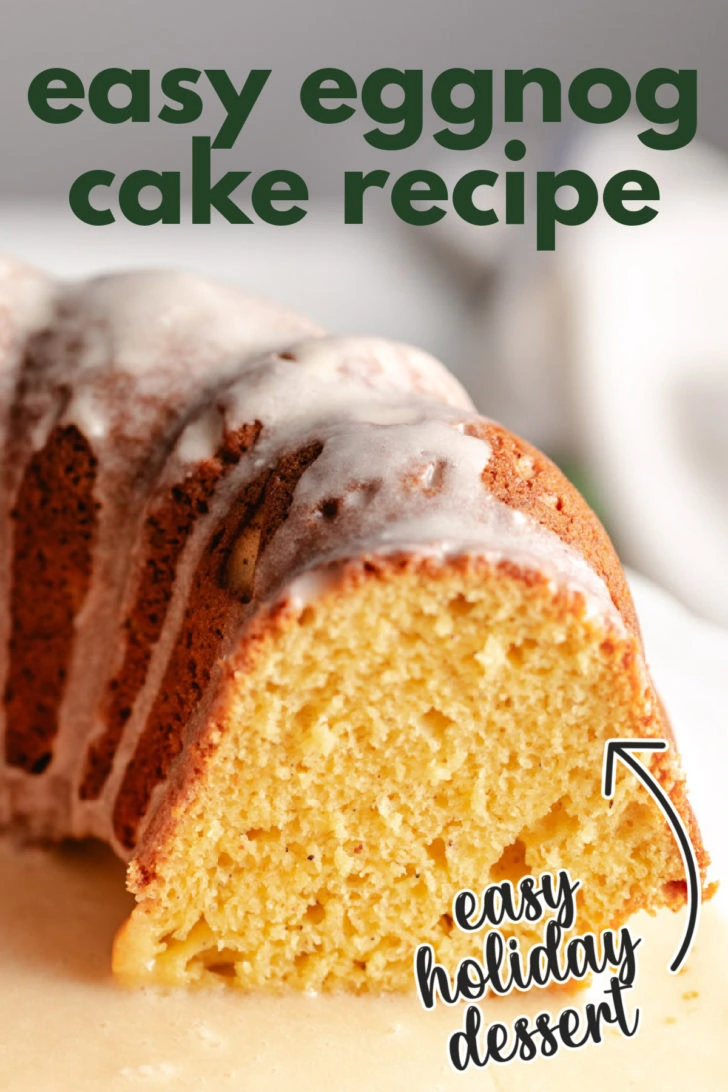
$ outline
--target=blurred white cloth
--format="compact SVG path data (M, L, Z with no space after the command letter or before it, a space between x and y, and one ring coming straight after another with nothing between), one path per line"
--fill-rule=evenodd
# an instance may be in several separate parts
M674 592L701 615L728 625L728 164L698 149L677 153L637 152L637 165L651 172L661 184L660 214L651 223L639 228L620 227L602 218L570 236L562 258L562 274L568 290L575 401L581 446L602 493L626 559ZM596 178L631 160L618 134L587 147L581 165Z
M627 125L588 130L561 150L561 162L541 165L581 169L601 187L617 170L640 169L651 173L661 188L658 217L642 227L625 227L610 220L602 208L585 226L558 228L555 253L537 253L532 228L500 232L498 256L484 249L481 271L486 288L473 305L469 384L480 407L543 448L578 461L592 484L624 559L671 590L702 616L728 625L728 161L697 144L674 152L649 151L637 139L636 130ZM449 250L460 250L463 268L472 272L477 253L472 240L464 244L461 226L448 237Z

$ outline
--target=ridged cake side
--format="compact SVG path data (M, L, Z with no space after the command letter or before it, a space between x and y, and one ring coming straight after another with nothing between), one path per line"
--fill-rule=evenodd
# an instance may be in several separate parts
M3 489L3 616L9 619L4 701L7 725L3 733L0 772L2 812L37 834L53 837L104 834L104 824L80 806L94 776L101 785L109 751L97 742L109 729L118 740L118 724L144 675L143 663L124 671L145 639L137 632L130 602L139 581L158 587L157 564L166 548L147 533L161 501L156 485L190 419L209 407L217 392L243 371L246 363L271 347L317 331L313 324L249 296L181 274L123 274L70 285L43 284L44 305L23 321L18 286L33 275L9 263L7 276L0 283L0 305L16 328L2 348L2 370L7 391ZM177 481L165 480L163 497L186 519L188 466L177 468ZM174 515L167 513L168 538L175 540ZM122 707L113 705L120 684L126 688Z

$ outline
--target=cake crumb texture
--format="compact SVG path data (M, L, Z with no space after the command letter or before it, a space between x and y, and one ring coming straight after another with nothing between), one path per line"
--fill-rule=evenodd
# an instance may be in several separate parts
M351 568L338 588L241 649L242 669L232 664L224 695L194 753L198 772L187 778L168 817L163 852L143 848L130 870L131 887L142 900L115 944L115 971L127 980L190 983L220 980L247 988L398 990L412 988L412 956L418 944L429 942L446 967L477 951L478 939L454 929L450 909L456 891L563 867L580 880L578 932L618 926L636 909L679 905L684 899L683 871L670 830L655 803L633 777L620 773L612 806L600 796L603 744L610 737L661 734L660 712L643 691L628 638L620 642L587 619L578 598L554 597L547 585L469 561L439 567L403 560ZM651 762L653 773L674 793L673 777L659 756ZM512 932L528 941L540 939L537 926L512 926Z

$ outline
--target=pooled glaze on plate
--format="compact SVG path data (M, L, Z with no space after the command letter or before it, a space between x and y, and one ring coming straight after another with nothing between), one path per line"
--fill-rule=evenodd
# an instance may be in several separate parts
M703 1092L723 1092L728 1086L728 1063L723 1041L728 1021L728 948L726 920L717 904L704 907L698 940L684 973L672 977L666 969L682 924L676 915L634 919L633 931L645 939L639 951L637 984L628 1004L642 1007L641 1030L628 1041L609 1028L604 1043L531 1063L455 1074L447 1062L447 1039L463 1017L459 1009L424 1013L415 997L246 996L224 990L161 993L123 990L109 978L109 951L114 931L131 908L123 887L123 866L106 849L91 843L52 850L18 847L6 838L0 842L0 1085L7 1092L131 1092L136 1089L255 1092L317 1092L324 1084L340 1092L421 1089L425 1092L478 1089L482 1092L507 1092L634 1089L680 1092L697 1085ZM485 1002L484 1017L509 1022L522 1012L564 1008L563 994ZM568 1004L583 1005L590 994L576 1000L569 996Z

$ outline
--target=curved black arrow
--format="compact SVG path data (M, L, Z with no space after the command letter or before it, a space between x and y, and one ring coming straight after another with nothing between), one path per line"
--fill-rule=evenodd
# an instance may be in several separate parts
M605 744L602 783L602 796L610 800L614 793L615 759L619 759L637 775L662 809L676 836L686 872L688 884L688 911L685 930L680 947L669 967L670 973L677 973L687 957L697 928L701 901L701 888L698 866L695 852L682 820L667 794L647 769L629 752L643 750L667 750L669 745L666 740L624 739L611 739Z

